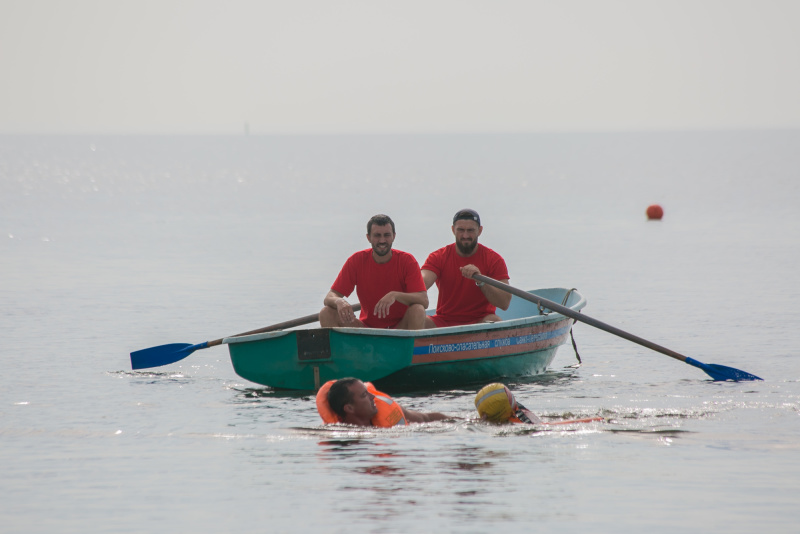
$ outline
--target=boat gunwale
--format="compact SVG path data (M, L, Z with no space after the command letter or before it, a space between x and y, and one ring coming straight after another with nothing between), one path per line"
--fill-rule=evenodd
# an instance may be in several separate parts
M334 327L327 329L346 334L366 335L392 337L403 337L424 338L458 334L508 329L530 324L552 322L569 318L557 312L552 311L544 315L539 314L496 322L471 324L448 327L417 330L399 330L368 328ZM299 330L281 330L279 331L262 333L245 336L237 336L227 337L222 340L222 344L231 344L253 342L280 337ZM581 298L569 308L578 311L586 305L586 298L576 290L572 292ZM534 294L539 291L546 291L554 289L562 289L570 291L564 288L548 288L529 291Z

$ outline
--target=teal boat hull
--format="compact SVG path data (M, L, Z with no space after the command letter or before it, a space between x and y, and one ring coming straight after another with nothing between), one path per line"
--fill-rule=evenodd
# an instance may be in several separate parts
M328 380L351 376L374 383L379 389L392 392L456 388L463 385L530 376L544 372L552 362L559 347L567 341L573 320L557 313L539 309L537 305L514 296L508 311L498 310L502 322L413 331L345 328L324 328L291 330L227 338L222 341L228 345L232 364L238 375L252 382L273 388L296 390L316 390ZM556 288L537 290L530 292L578 311L586 305L586 299L577 291Z

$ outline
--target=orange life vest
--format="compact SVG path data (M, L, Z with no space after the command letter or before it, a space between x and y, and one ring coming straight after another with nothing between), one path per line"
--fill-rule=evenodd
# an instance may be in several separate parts
M368 391L375 396L375 403L378 413L370 420L373 426L386 428L398 425L408 425L403 412L399 404L387 395L375 389L372 383L366 381L365 385ZM331 409L327 398L329 389L336 380L330 380L321 387L316 396L316 405L319 413L322 419L325 423L338 423L342 422L336 413Z

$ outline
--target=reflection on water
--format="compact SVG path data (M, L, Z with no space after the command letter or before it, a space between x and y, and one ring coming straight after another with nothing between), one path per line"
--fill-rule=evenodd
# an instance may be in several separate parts
M674 429L642 429L620 428L609 428L608 431L614 433L627 433L632 434L655 435L659 437L666 437L675 438L682 437L683 435L692 433L694 431Z
M170 380L185 379L189 380L193 379L180 372L168 371L157 372L159 371L109 371L108 375L116 375L120 377L133 378L133 379L144 378L165 379ZM159 380L149 382L151 383L155 383Z
M495 491L494 485L510 465L508 453L495 451L480 446L454 445L445 453L428 449L398 446L386 441L340 440L325 440L317 443L321 448L317 459L324 464L337 466L332 478L338 481L336 491L341 492L342 505L353 513L362 513L377 519L404 513L404 507L411 505L424 505L428 500L455 499L451 504L467 504L463 499L484 498ZM461 510L465 513L473 513L468 510Z
M275 398L297 399L301 399L315 396L313 392L292 390L283 390L266 387L252 388L245 388L231 387L231 390L237 392L236 398L244 399Z

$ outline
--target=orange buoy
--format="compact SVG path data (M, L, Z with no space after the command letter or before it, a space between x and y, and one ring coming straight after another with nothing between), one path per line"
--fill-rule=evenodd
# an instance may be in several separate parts
M648 220L658 220L662 219L663 215L663 209L659 204L654 204L647 207L646 213Z

